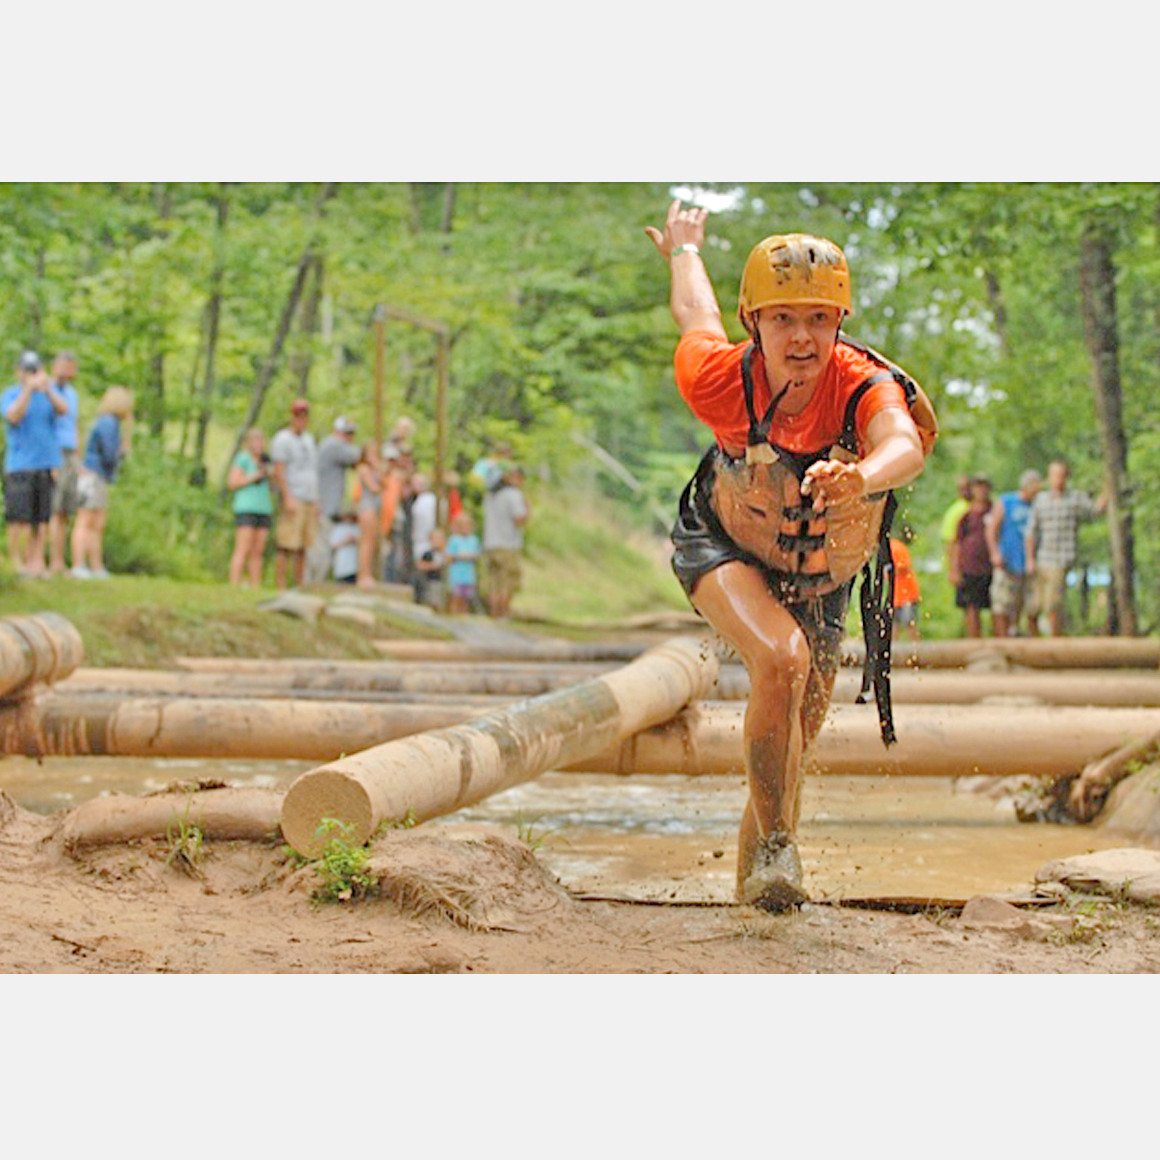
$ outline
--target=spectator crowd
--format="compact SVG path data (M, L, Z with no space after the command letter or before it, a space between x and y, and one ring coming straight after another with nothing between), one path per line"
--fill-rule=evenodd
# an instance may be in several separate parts
M68 351L59 352L47 370L37 352L28 349L18 358L15 382L0 393L0 407L5 429L3 483L8 555L17 574L34 579L63 573L77 579L106 579L109 574L104 564L103 546L111 489L131 440L133 394L123 386L110 386L101 397L82 449L76 356ZM66 566L66 542L70 540L71 523L71 570Z
M464 489L456 472L445 473L443 497L436 496L431 477L416 462L413 446L415 423L400 417L381 447L373 440L357 441L357 425L344 414L334 419L327 435L317 442L310 429L310 403L299 398L290 405L287 424L274 434L267 449L263 431L252 429L230 467L227 485L233 495L236 540L228 571L231 583L260 584L268 539L273 538L275 583L278 588L330 580L372 590L380 583L410 586L417 601L449 613L480 611L506 618L521 582L524 528L530 515L521 472L507 444L499 444L475 463ZM482 517L482 537L477 532L473 505Z
M1106 511L1107 495L1094 501L1084 492L1069 487L1069 466L1059 457L1048 465L1046 488L1040 473L1032 469L1023 472L1017 488L993 497L991 481L983 475L961 476L957 483L958 496L945 513L941 529L947 575L955 591L956 606L964 611L964 633L969 637L982 637L984 611L990 614L994 636L1039 635L1044 626L1052 637L1065 633L1067 576L1077 564L1079 526Z

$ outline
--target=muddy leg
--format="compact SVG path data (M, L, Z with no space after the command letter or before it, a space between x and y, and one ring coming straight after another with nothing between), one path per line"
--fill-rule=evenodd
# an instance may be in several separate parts
M821 670L815 664L811 669L801 709L802 751L803 759L820 732L831 702L837 669ZM800 817L801 801L801 786L804 780L799 775L793 815L793 828L795 832Z
M751 691L745 715L744 742L750 796L739 831L738 886L741 892L767 839L784 840L791 844L795 834L803 739L802 705L806 694L811 662L808 640L795 619L770 592L760 571L739 562L731 562L708 573L697 585L692 601L705 618L737 651L750 675Z

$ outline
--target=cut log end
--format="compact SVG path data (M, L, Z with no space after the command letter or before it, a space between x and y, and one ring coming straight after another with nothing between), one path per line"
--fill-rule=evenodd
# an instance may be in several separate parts
M373 834L375 824L373 805L365 789L354 777L324 767L302 775L292 784L284 799L281 820L282 832L287 843L300 854L313 858L320 857L331 837L340 836L354 845L364 845ZM350 828L337 832L327 832L326 819L335 819Z

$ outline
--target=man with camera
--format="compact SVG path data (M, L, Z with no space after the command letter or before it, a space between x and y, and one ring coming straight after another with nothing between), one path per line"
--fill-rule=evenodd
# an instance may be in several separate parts
M17 368L18 382L6 389L0 397L0 409L6 424L7 441L4 468L5 507L9 556L20 575L43 578L46 574L44 557L45 529L52 516L54 475L61 467L62 457L55 427L56 417L67 412L68 404L49 379L38 354L26 350L20 357Z

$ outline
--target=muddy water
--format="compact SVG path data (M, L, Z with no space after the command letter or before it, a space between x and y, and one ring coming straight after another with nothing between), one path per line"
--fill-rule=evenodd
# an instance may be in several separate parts
M1018 824L1011 807L977 794L955 793L949 779L817 778L806 781L803 804L801 850L810 891L816 898L907 896L962 898L982 892L1026 889L1039 866L1051 859L1124 844L1122 840L1089 827ZM432 825L469 821L511 827L531 836L544 863L573 890L594 895L663 901L710 902L731 900L735 873L735 839L746 790L740 777L625 777L556 773L508 791ZM174 781L213 777L237 785L283 787L311 764L267 761L135 760L107 758L28 760L9 758L0 761L0 787L27 809L48 814L107 792L139 793L162 789Z

